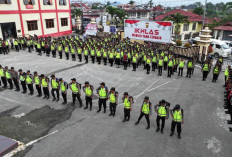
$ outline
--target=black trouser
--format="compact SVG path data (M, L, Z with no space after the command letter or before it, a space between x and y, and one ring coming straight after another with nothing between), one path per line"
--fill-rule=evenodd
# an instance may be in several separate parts
M31 52L30 47L31 49L30 45L26 47L28 47L28 52Z
M120 59L118 58L116 58L116 62L119 68L120 63Z
M109 60L111 68L113 65L113 59L112 58L110 59Z
M116 103L110 103L110 110L111 114L115 115L116 109L116 105L117 107Z
M87 64L88 62L88 56L85 56L85 60Z
M92 62L93 63L95 63L95 56L91 56Z
M133 70L136 71L136 63L132 63L133 67Z
M203 79L204 81L207 77L208 73L208 71L203 71Z
M181 76L179 75L183 76L183 68L180 68L179 66L178 76Z
M158 73L160 75L162 75L162 66L158 66L158 70L159 68Z
M60 59L62 59L62 51L59 52Z
M161 128L162 130L164 128L165 124L165 119L166 117L157 116L156 123L157 123L157 127L159 130L160 126L160 119L162 121Z
M167 68L167 63L169 62L164 62L164 70L168 69Z
M185 76L190 78L192 73L192 68L187 68L187 76Z
M37 45L35 45L35 49L37 52Z
M18 45L20 50L22 49L22 44L19 43Z
M144 69L146 69L146 65L145 61L143 61L144 67Z
M100 112L103 105L104 111L106 111L106 99L103 99L99 98L99 110Z
M66 59L69 60L69 53L67 52L64 54L66 55Z
M4 55L8 53L7 52L6 47L2 47L1 50Z
M171 128L171 132L173 132L174 133L176 125L177 125L177 132L179 136L181 132L181 122L176 122L172 121Z
M92 109L92 98L87 96L85 97L86 103L86 108L88 108L88 104L90 104L90 109Z
M103 58L104 64L105 65L107 65L107 58Z
M213 82L217 82L216 81L218 78L219 74L213 74Z
M97 60L98 64L101 64L101 57L97 57Z
M79 62L82 62L82 54L78 54Z
M76 59L75 54L72 54L72 61L76 61Z
M132 58L128 59L128 65L130 68L131 60L131 59Z
M43 53L45 53L45 47L43 45L42 48Z
M31 45L30 46L33 52L34 50L33 44Z
M127 69L127 61L123 61L124 67L124 69Z
M36 88L39 96L43 95L42 94L41 90L41 86L40 85L36 85Z
M17 79L18 78L13 78L13 81L16 87L16 90L20 90L19 83Z
M73 104L75 104L76 97L78 100L81 108L82 106L82 101L80 97L80 94L78 93L72 93L73 100Z
M12 79L7 79L8 82L10 86L10 89L13 89L13 86Z
M42 57L41 49L36 50L38 51L38 55L41 55Z
M34 90L33 88L33 84L27 84L28 86L29 91L30 89L30 94L33 94Z
M143 116L145 116L147 123L148 126L150 126L150 123L149 114L144 114L146 113L141 112L139 118L138 117L138 122L140 122L140 120L141 120Z
M52 51L53 58L56 58L56 52L57 51L53 50Z
M43 87L44 96L49 98L50 96L49 92L48 87Z
M18 45L15 45L16 52L19 52L19 48Z
M56 99L55 94L56 91L58 101L59 99L59 90L57 89L53 89L52 87L51 93L54 99Z
M147 74L151 73L150 72L150 64L146 64Z
M130 119L130 109L128 109L124 108L124 119L129 121Z
M26 94L27 90L26 83L25 81L21 81L22 89L23 87L23 92L25 92Z
M168 77L171 77L172 73L173 67L168 67Z
M157 63L153 62L152 63L152 72L153 70L154 72L157 67Z
M67 103L67 94L66 94L62 92L62 96L65 103Z

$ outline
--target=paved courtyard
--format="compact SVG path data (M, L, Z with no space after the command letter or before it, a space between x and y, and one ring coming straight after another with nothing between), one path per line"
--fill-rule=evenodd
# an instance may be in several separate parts
M136 99L131 114L131 120L122 124L123 116L123 105L120 103L117 108L116 117L109 117L109 109L105 115L103 112L97 114L98 102L97 95L94 98L92 111L71 107L70 104L63 106L61 101L57 103L34 96L25 95L11 90L0 90L0 121L4 123L0 128L0 134L18 140L28 145L27 149L15 156L38 157L116 157L120 156L129 157L154 156L177 157L181 156L185 157L207 157L216 156L227 157L231 156L232 132L228 131L230 126L226 123L227 117L223 109L224 99L224 89L222 86L224 83L224 73L221 74L217 83L212 83L212 73L210 73L206 81L202 82L202 76L200 68L196 67L192 78L178 77L176 73L172 78L167 78L167 71L163 71L163 76L157 76L157 71L148 75L140 66L137 72L133 72L131 67L126 70L119 68L89 63L87 64L60 59L42 56L38 56L35 52L31 53L24 51L18 53L14 52L6 56L0 55L0 63L4 66L13 66L17 69L36 71L40 74L47 74L50 76L53 72L59 78L61 77L68 82L73 78L83 85L85 81L89 81L96 89L100 82L105 82L108 88L115 87L119 94L121 103L121 98L124 92L127 92ZM156 127L154 105L162 98L171 103L171 109L178 103L184 110L184 123L182 126L182 140L178 139L176 134L172 137L169 136L171 123L171 118L167 119L163 135L155 132ZM138 126L134 125L139 115L141 104L145 96L149 96L153 107L153 113L151 117L151 128L146 130L146 122L144 117ZM71 92L69 88L68 94L69 104L71 101ZM41 140L33 141L43 136L47 136ZM82 91L82 101L84 102L84 94ZM186 68L183 73L186 74Z

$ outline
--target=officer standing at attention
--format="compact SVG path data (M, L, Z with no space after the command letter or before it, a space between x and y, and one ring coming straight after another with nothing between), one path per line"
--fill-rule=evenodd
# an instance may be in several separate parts
M182 75L181 76L182 78L183 75L183 71L185 64L184 60L182 59L184 58L182 58L179 63L179 67L178 76Z
M23 70L21 69L19 69L19 78L22 86L23 92L22 91L23 94L27 93L26 80L26 73L21 71Z
M46 76L45 78L44 74L41 74L41 80L44 94L44 98L42 99L47 99L45 98L49 99L50 98L49 89L49 78Z
M171 78L171 76L173 72L173 66L174 68L173 59L171 57L168 62L168 76L166 76Z
M15 91L19 92L20 91L19 82L18 72L16 71L15 71L14 67L11 67L11 73L13 81L16 87L16 90Z
M136 71L137 62L137 58L135 52L132 58L132 59L133 70L131 71Z
M67 93L68 85L61 77L59 80L60 84L61 92L64 102L61 104L66 105L67 103Z
M8 82L10 86L10 90L14 89L13 88L13 84L12 81L11 72L12 71L8 70L8 66L5 66L5 75Z
M35 83L37 92L38 92L38 96L36 97L41 97L42 96L41 85L41 78L39 77L37 72L35 70L34 74L34 78L33 82Z
M72 104L74 107L76 98L78 99L80 105L79 108L82 108L83 104L82 106L81 93L80 87L81 88L79 83L77 83L75 78L71 79L72 82L69 84L69 86L72 91L73 104Z
M124 118L123 122L131 120L130 119L130 113L132 109L133 99L132 97L128 95L128 92L124 92L124 95L122 99L124 104Z
M180 137L181 131L181 122L183 125L184 121L184 113L183 109L181 109L179 104L178 104L172 109L174 110L170 110L172 119L171 129L171 133L170 136L173 136L174 134L175 128L177 124L177 128L178 138L181 139L181 135Z
M162 76L162 72L163 64L163 59L160 55L160 57L158 61L158 76Z
M88 81L86 81L84 87L83 85L83 90L86 96L85 98L86 102L86 107L83 109L88 109L88 104L90 104L90 112L92 109L92 105L93 93L93 89L94 89L92 85L90 85Z
M109 116L111 116L115 117L116 109L117 104L118 106L118 92L114 90L116 89L113 87L112 87L108 95L108 99L110 100L110 106L109 104L110 108L110 112Z
M29 95L33 95L34 91L33 86L33 75L29 73L31 72L28 70L27 72L26 81L28 88L30 91Z
M202 81L205 81L208 75L209 71L210 64L209 66L208 61L205 61L205 62L202 68L203 73L203 77Z
M212 82L215 82L216 84L216 79L217 81L221 68L220 70L220 66L219 63L217 63L214 68L213 71L213 78Z
M98 114L101 110L103 104L104 109L104 113L106 113L106 104L108 92L108 88L106 87L104 82L103 82L99 84L101 85L100 86L97 90L97 94L99 95L99 108L97 112Z
M160 130L160 120L162 121L161 128L161 133L163 133L163 131L165 124L165 120L169 118L169 110L170 104L164 100L162 100L156 105L155 106L155 112L157 113L157 117L156 121L157 125L157 129L156 132L159 132Z
M187 63L187 73L186 77L192 78L191 77L193 66L193 62L191 58L190 58L188 62Z
M0 74L1 80L3 84L3 88L6 88L7 86L7 82L5 74L5 72L2 66L0 64ZM0 84L1 86L1 81Z
M53 97L53 100L51 101L55 101L55 99L57 103L59 100L59 90L60 88L59 83L59 79L55 77L54 73L52 76L51 74L51 79L52 77L51 82L51 86L52 88L51 93ZM57 97L55 97L55 91L57 95Z
M149 129L150 127L150 121L149 117L151 116L152 112L152 105L150 101L149 102L149 97L147 96L145 96L143 103L140 110L141 112L137 122L136 121L135 125L138 125L142 117L145 116L147 123L147 128L145 129Z
M230 64L227 69L226 69L224 74L225 76L225 85L223 86L226 86L227 77L229 77L229 72L231 68ZM1 67L0 66L0 68L1 68Z
M146 59L146 65L147 73L145 74L150 74L151 64L151 59L149 55L148 55Z

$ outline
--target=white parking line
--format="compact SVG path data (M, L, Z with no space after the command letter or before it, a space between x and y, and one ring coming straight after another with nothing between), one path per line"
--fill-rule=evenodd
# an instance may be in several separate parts
M171 80L158 86L156 86L156 87L149 90L146 91L149 92L163 86L172 82L176 80L177 79L172 79L174 80Z

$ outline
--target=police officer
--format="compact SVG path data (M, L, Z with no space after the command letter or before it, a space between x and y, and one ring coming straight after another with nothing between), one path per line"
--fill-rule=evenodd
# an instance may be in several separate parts
M173 66L174 68L173 59L171 57L168 62L168 76L166 76L171 78L171 76L173 72Z
M140 110L140 115L137 122L136 121L135 125L138 125L142 117L145 116L147 123L147 128L145 129L149 129L150 127L150 121L149 117L151 116L152 112L152 107L151 107L152 105L150 101L149 102L149 97L147 96L145 96L143 103Z
M14 89L13 88L13 86L12 79L11 72L12 71L8 70L8 66L5 66L4 72L5 70L5 75L6 79L10 86L10 90Z
M27 93L26 80L26 73L21 70L23 69L19 69L19 78L22 86L23 92L22 91L23 94Z
M181 123L184 123L184 113L183 109L181 109L179 104L178 104L172 109L174 110L170 110L172 119L171 129L171 133L170 136L173 136L174 134L175 129L176 125L177 127L178 138L181 139L181 135L180 137L181 131Z
M187 73L186 77L192 78L191 77L193 66L193 62L191 58L190 58L188 62L187 63Z
M101 110L103 104L104 109L104 113L106 113L106 104L108 92L108 88L106 87L104 82L103 82L99 84L101 85L100 86L97 90L97 93L99 97L99 108L97 112L98 114Z
M132 62L133 70L131 71L136 71L137 63L137 58L135 52L132 58Z
M33 86L33 76L34 75L30 74L30 70L27 71L26 81L28 88L30 91L29 95L33 95L34 91Z
M183 61L183 57L179 62L179 68L178 75L179 77L181 74L181 78L183 75L183 71L185 64L184 59Z
M55 99L57 103L59 100L59 90L60 88L59 83L59 79L55 77L54 73L52 76L51 74L51 79L52 77L51 82L51 86L52 88L51 93L53 97L53 100L51 101L55 101ZM57 95L57 97L55 97L55 91Z
M146 59L146 63L144 64L146 64L147 74L150 74L151 63L151 59L149 55L148 55Z
M19 53L18 40L17 39L14 40L14 45L17 53L18 51Z
M203 73L203 77L202 81L205 81L208 75L210 66L208 62L209 61L205 61L205 62L202 68Z
M212 82L215 82L216 84L216 81L218 78L220 71L220 67L219 63L217 63L214 68L213 71L213 78Z
M229 72L231 68L230 64L225 71L224 76L225 74L225 85L223 86L226 86L226 82L228 77L229 77Z
M86 81L84 86L83 87L83 91L85 92L86 98L85 96L86 103L86 107L83 109L88 109L88 104L90 104L90 112L92 109L92 105L93 93L93 89L94 89L92 85L90 85L88 81Z
M20 91L19 82L18 72L16 71L15 71L14 67L11 67L11 75L16 88L17 89L15 91L19 92Z
M124 92L124 95L122 99L124 104L124 118L123 122L131 120L130 119L130 113L132 109L133 99L131 96L129 96L128 92Z
M116 109L117 104L118 106L118 92L114 90L116 89L113 87L112 87L108 95L108 99L110 100L110 105L109 103L110 108L110 112L109 116L111 116L115 117Z
M7 80L5 75L5 71L1 65L0 66L0 74L1 80L3 84L3 88L6 88L7 86Z
M38 92L38 96L36 97L41 97L42 96L41 85L41 79L36 71L35 70L34 75L33 82L35 83L37 92Z
M64 102L61 104L66 105L67 103L67 93L68 85L61 77L59 80L60 84L61 92L63 99Z
M162 76L162 72L163 64L163 59L160 55L160 57L158 61L158 76Z
M161 133L163 133L163 131L165 124L165 120L169 118L169 110L170 104L164 100L162 100L156 105L155 106L155 111L157 114L156 122L157 124L157 128L156 132L159 132L160 130L160 120L162 121L161 128Z
M72 102L73 107L75 104L76 97L78 100L80 105L79 108L82 108L83 104L82 106L81 93L81 89L79 88L81 88L79 83L77 83L75 78L71 79L72 82L69 84L69 86L72 91L73 104Z
M44 94L44 98L42 99L47 99L45 98L49 99L50 98L49 89L49 79L46 75L46 78L44 74L41 74L41 81L43 89Z

